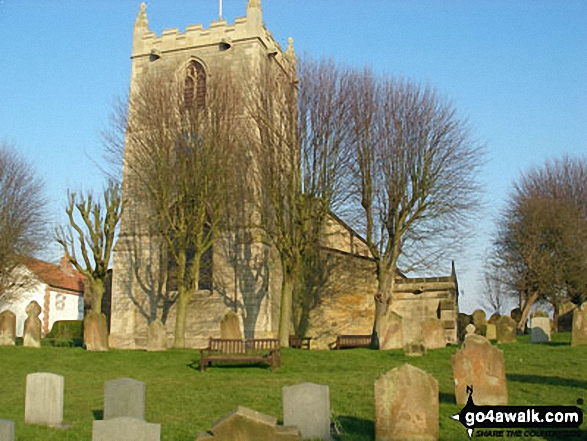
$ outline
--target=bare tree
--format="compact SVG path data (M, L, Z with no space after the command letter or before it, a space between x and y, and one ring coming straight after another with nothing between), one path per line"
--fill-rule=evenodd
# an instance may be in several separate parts
M562 302L569 300L579 304L587 297L587 159L564 157L546 162L541 168L533 168L515 184L506 207L500 219L495 240L495 255L510 288L518 293L523 315L517 327L523 330L533 304L538 301L545 301L553 305L556 315Z
M294 304L307 305L308 301L294 301L294 292L302 293L308 290L298 289L304 275L303 262L314 258L323 233L324 222L333 207L339 201L341 182L340 172L345 158L343 151L348 132L347 107L345 100L348 74L330 61L303 60L298 66L297 72L299 83L296 88L295 73L285 74L278 66L270 65L266 74L266 81L262 82L252 103L251 117L257 123L258 133L255 137L259 152L261 199L260 210L263 229L279 253L282 273L281 304L279 327L279 337L282 346L288 346L292 325Z
M376 263L378 284L375 300L376 311L373 332L373 347L379 347L380 326L391 304L395 276L398 269L404 272L424 268L459 243L471 230L470 220L479 206L479 189L477 174L482 161L482 151L470 137L466 124L458 118L455 109L430 87L422 87L410 81L381 78L366 70L353 76L351 92L352 141L356 163L354 174L354 193L363 212L363 225L369 249Z
M212 86L203 95L194 96L166 77L151 75L146 77L131 94L128 121L119 124L120 128L126 126L125 177L125 193L133 202L132 213L154 231L164 250L161 260L168 261L168 288L177 291L174 346L184 348L187 311L188 305L198 289L204 256L219 236L227 205L229 176L234 168L232 150L238 142L238 125L241 120L235 113L239 108L239 94L235 83L227 76L216 75Z
M0 142L0 299L8 295L9 291L16 288L23 288L29 285L31 281L23 271L14 271L26 257L30 257L42 249L47 243L46 214L45 208L46 202L43 192L43 183L35 174L32 166L18 154L15 146L4 142Z

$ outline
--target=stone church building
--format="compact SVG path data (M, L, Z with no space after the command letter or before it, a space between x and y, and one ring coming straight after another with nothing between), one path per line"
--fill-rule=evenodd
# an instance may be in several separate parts
M206 28L201 25L190 25L182 33L176 28L166 29L159 36L150 30L145 7L143 3L134 25L132 52L131 94L137 83L149 72L162 72L168 75L194 99L205 102L207 88L214 87L213 77L223 71L256 70L268 68L280 70L288 81L295 81L295 55L291 37L286 50L282 48L263 24L260 0L248 0L246 16L238 18L231 25L221 18ZM260 240L250 239L238 242L228 232L214 244L208 257L209 268L188 308L186 331L186 347L206 347L209 336L220 337L220 322L227 313L237 313L243 337L277 337L280 308L281 274L279 259L274 248ZM308 307L303 332L313 338L312 347L318 349L330 348L339 334L371 334L375 310L373 297L377 286L375 267L364 240L354 230L333 214L328 220L322 250L324 266L320 286L316 286L314 300ZM171 345L175 322L172 292L159 280L158 266L160 250L155 239L147 233L133 228L134 204L129 202L126 193L127 207L121 221L119 238L114 250L110 335L110 346L116 348L146 348L148 326L157 319L163 321ZM411 279L399 274L391 308L402 317L404 325L403 339L406 343L421 338L421 323L430 317L442 320L448 342L455 342L457 338L456 328L458 287L454 267L447 277ZM128 172L124 169L123 193L128 187Z

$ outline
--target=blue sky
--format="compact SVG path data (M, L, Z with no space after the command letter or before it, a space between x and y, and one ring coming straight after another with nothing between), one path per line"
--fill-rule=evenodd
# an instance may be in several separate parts
M401 0L262 0L264 22L284 48L290 35L298 53L329 57L354 66L368 65L381 74L398 75L432 85L451 100L463 118L469 121L474 138L487 147L487 163L482 174L487 205L469 254L455 256L461 290L461 309L468 313L480 304L482 267L481 256L490 243L493 222L507 196L507 192L520 173L557 155L587 155L587 2L583 0ZM114 96L125 94L129 86L132 27L141 2L125 0L0 0L0 138L16 143L46 183L51 223L62 222L67 189L101 189L104 179L93 160L100 160L102 149L99 132L106 127ZM163 29L201 23L206 26L218 16L218 0L150 0L147 11L151 29L159 34ZM223 0L223 16L230 22L246 13L246 0ZM60 254L56 246L47 257L56 261Z

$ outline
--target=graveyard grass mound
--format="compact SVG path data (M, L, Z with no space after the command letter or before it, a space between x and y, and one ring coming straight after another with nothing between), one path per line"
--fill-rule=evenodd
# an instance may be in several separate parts
M374 351L367 349L354 349L342 351L307 351L292 349L282 349L282 367L274 373L265 365L218 364L203 373L199 372L199 352L194 350L172 350L157 352L112 350L108 352L87 352L80 348L43 347L34 349L18 346L0 347L1 370L0 381L0 419L15 421L16 439L30 441L86 441L91 439L93 421L103 419L104 382L120 378L132 378L145 383L145 421L161 425L161 441L193 441L199 433L210 428L217 419L241 406L278 418L279 425L283 422L282 387L307 382L329 386L331 418L341 432L335 439L343 441L365 441L374 439L374 382L384 373L407 362L425 371L438 381L440 410L439 421L440 440L468 440L465 429L450 417L463 407L456 404L451 365L451 357L458 347L449 347L431 350L423 357L406 357L402 350ZM587 378L584 373L587 362L587 348L583 346L570 347L570 333L553 334L551 343L530 344L530 336L518 337L518 343L498 345L504 354L509 401L510 405L577 405L587 412ZM36 372L48 372L64 376L65 383L63 423L71 427L66 430L24 424L26 375ZM587 440L587 424L583 423L580 435ZM543 439L523 437L515 439Z

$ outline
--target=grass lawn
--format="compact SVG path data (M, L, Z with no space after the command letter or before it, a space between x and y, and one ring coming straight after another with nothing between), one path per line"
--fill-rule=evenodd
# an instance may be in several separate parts
M282 353L282 368L272 374L269 367L260 366L214 366L201 374L198 369L199 352L195 350L173 350L157 353L112 350L106 353L90 353L78 348L62 348L46 347L35 349L19 347L0 347L0 418L16 421L16 439L22 441L64 441L91 440L92 420L102 418L104 381L128 376L146 383L146 420L162 425L162 441L193 441L199 432L209 428L214 420L241 405L282 419L281 387L307 381L329 385L332 410L342 427L341 441L374 440L374 413L373 382L381 374L407 361L431 374L439 381L440 397L440 436L442 440L468 440L464 427L449 417L463 407L455 404L450 357L457 349L452 347L430 351L426 357L406 358L401 351L373 351L365 349L338 351L306 351L286 349ZM528 344L528 336L520 337L517 344L499 345L505 355L509 399L511 405L576 405L580 397L587 403L587 347L569 347L570 334L554 334L553 343L541 345ZM67 431L23 424L26 375L35 372L51 372L65 376L65 398L64 423L72 426ZM587 423L583 423L581 434L587 441ZM587 404L582 404L582 409L586 420Z

